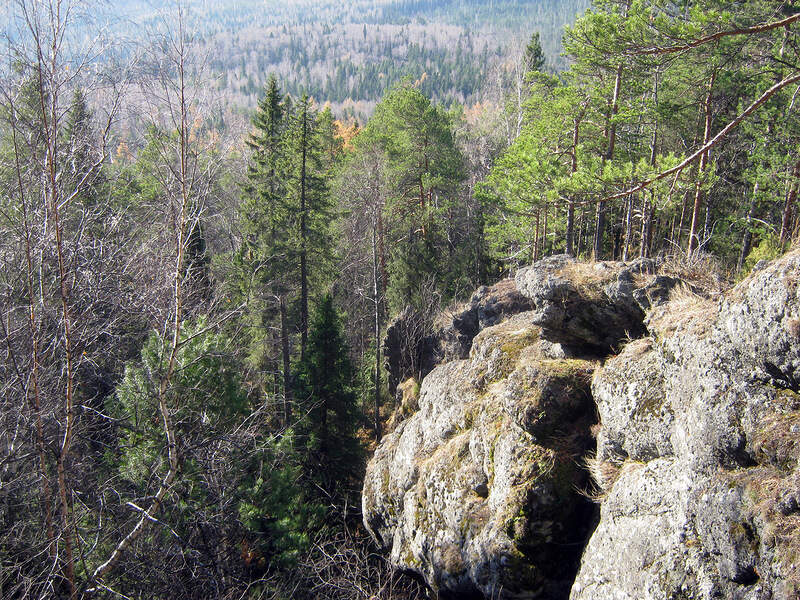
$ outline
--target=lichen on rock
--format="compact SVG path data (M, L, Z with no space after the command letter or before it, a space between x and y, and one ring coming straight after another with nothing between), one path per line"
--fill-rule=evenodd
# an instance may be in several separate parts
M666 277L654 262L580 264L568 257L550 257L518 273L515 282L530 305L469 330L469 356L450 351L420 382L418 405L380 444L368 467L363 499L365 524L398 567L418 573L443 597L648 600L695 599L790 600L800 593L800 257L797 251L765 266L728 292L701 289L696 278L690 286L672 271ZM594 475L599 514L579 492L591 491L590 472Z
M577 490L586 486L587 476L578 463L592 442L589 431L594 412L588 388L594 363L564 358L563 351L541 339L539 328L532 324L526 312L476 335L469 360L455 360L435 368L421 383L418 411L383 440L368 468L363 498L365 522L375 538L390 550L394 564L419 574L435 589L444 594L483 594L489 597L531 597L532 592L566 597L579 557L579 548L590 522L592 509Z
M676 597L697 598L794 599L800 587L796 562L785 557L800 554L799 520L792 499L798 483L798 446L792 426L800 433L794 384L798 373L800 341L791 331L800 307L793 281L800 272L800 256L795 253L776 261L715 300L685 289L673 293L671 302L655 308L647 321L653 337L634 342L595 373L593 390L602 425L598 439L598 457L623 455L626 461L639 461L640 469L623 471L604 498L598 527L589 541L571 596L573 600L604 598L656 599ZM619 569L609 556L621 556L630 566Z

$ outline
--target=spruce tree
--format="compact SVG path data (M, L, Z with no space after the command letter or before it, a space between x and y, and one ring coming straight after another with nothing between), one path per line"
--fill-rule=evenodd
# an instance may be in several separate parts
M300 427L307 454L306 468L307 476L329 494L341 498L347 491L340 486L356 483L355 471L360 462L360 446L355 436L360 418L353 385L355 373L349 357L349 352L342 333L342 326L330 294L326 294L318 304L313 315L306 354L298 368L298 402L302 405L307 416Z
M285 159L284 166L287 188L286 201L291 221L289 225L291 237L287 255L292 262L291 272L298 274L297 281L299 285L299 326L301 338L301 361L304 357L307 345L309 322L309 301L313 288L325 280L332 261L331 251L330 224L332 217L331 203L328 187L329 172L325 168L322 155L322 145L316 114L308 96L304 95L294 107L290 116L284 145Z
M283 393L284 424L288 424L291 417L291 389L289 328L287 306L291 288L289 274L291 270L289 225L291 216L287 203L284 167L287 107L275 77L271 75L266 86L265 93L252 120L254 130L246 142L251 153L247 173L247 180L242 189L242 203L240 209L240 224L243 235L242 245L234 261L237 268L236 287L248 306L250 361L257 370L275 373L273 385L265 381L265 387Z
M540 72L544 71L546 60L541 44L539 32L535 32L532 36L526 48L524 60L525 62L526 72Z

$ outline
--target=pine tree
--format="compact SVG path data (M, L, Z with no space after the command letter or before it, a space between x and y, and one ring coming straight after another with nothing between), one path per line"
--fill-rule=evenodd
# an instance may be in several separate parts
M433 104L418 88L403 84L390 91L378 106L374 115L363 132L362 144L373 143L385 153L391 190L387 208L389 220L399 242L395 244L390 253L388 292L392 309L399 312L408 302L418 306L430 300L421 297L422 288L433 281L437 291L450 297L467 271L470 258L457 247L448 229L455 221L459 209L458 195L464 176L465 159L455 142L450 115L442 108Z

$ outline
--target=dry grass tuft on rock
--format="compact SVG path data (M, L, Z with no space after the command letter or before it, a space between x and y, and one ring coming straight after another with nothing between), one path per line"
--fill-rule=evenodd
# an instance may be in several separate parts
M572 262L557 271L555 275L571 282L585 300L599 302L605 300L604 287L615 280L619 270L624 263L588 262Z
M784 415L770 415L763 420L762 427L753 443L757 457L761 462L768 463L782 470L789 471L797 469L800 464L800 410Z
M593 454L582 460L582 465L586 468L590 475L592 485L588 490L579 490L583 495L596 504L602 504L607 497L614 484L618 479L621 473L621 464L606 460L602 460Z
M387 432L392 432L403 422L419 410L419 399L420 385L415 378L409 378L397 387L397 392L400 397L400 401L393 412L387 423Z
M758 521L762 523L762 544L773 551L777 559L783 595L777 597L796 598L800 590L800 473L795 472L789 475L770 465L749 469L735 478L736 483L743 486L750 503L750 514Z
M678 278L690 285L714 295L718 295L730 289L732 283L730 279L725 273L717 259L710 254L700 253L694 257L687 259L684 255L667 257L659 266L659 274Z
M653 310L648 319L648 326L650 331L662 337L667 337L680 332L702 337L709 333L714 322L719 312L719 302L694 292L689 285L684 284L676 287L670 294L669 302Z
M589 490L577 490L584 496L596 504L602 504L607 498L616 483L624 474L634 471L643 467L644 463L627 459L621 457L610 459L601 459L595 454L591 454L581 461L582 466L589 472L592 486Z

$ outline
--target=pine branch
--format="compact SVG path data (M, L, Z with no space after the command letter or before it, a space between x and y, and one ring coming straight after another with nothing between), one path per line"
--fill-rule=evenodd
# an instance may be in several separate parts
M800 12L785 19L775 22L765 23L751 27L718 32L683 44L678 44L671 46L659 48L659 47L637 50L624 53L630 56L647 56L671 54L687 51L718 40L728 37L743 35L751 35L766 32L783 27L787 27L800 19Z
M718 133L715 137L678 165L651 178L638 184L629 190L612 195L599 200L585 201L580 204L590 204L615 200L629 196L645 189L654 183L680 172L723 140L732 131L773 96L782 89L796 83L800 83L800 74L796 74L791 77L782 80L771 87L754 102L741 114Z

